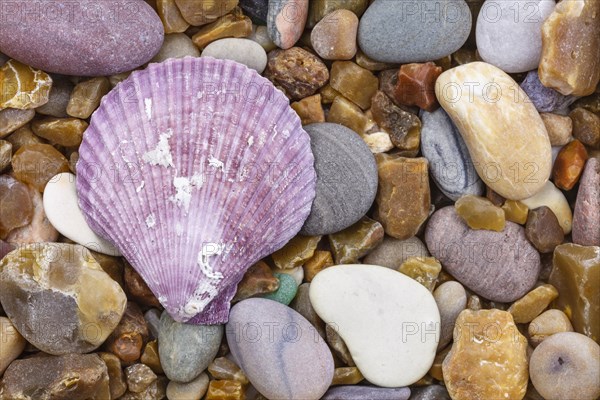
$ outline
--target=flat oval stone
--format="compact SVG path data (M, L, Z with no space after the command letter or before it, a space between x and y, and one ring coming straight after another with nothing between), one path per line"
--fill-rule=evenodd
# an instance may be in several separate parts
M438 286L433 293L435 299L440 313L441 323L441 327L440 340L437 348L441 350L452 341L453 332L456 320L458 316L467 306L467 295L465 289L459 282L453 281L448 281Z
M600 246L600 161L596 158L590 158L587 162L581 179L574 211L572 229L572 238L574 243L586 246Z
M321 400L371 400L375 399L380 400L407 400L411 395L411 391L408 387L396 388L382 388L363 386L343 386L333 387L327 391Z
M445 270L474 292L489 300L501 302L511 302L525 295L536 283L541 267L539 254L526 238L524 228L507 220L504 231L471 230L456 212L454 207L450 206L439 210L432 215L426 228L425 240L429 250L442 264Z
M327 323L335 327L347 346L356 365L367 380L376 385L386 387L397 387L406 386L416 382L426 374L434 361L439 335L440 316L434 298L426 288L414 280L400 273L381 266L367 265L341 265L328 268L318 274L313 280L310 286L310 300L317 314Z
M470 33L472 21L471 13L467 4L464 0L450 0L398 1L376 0L365 12L360 21L358 36L358 42L361 49L366 55L377 61L393 63L405 63L424 62L439 59L456 51L465 43Z
M291 48L300 39L305 27L308 15L309 0L269 0L267 16L267 26L269 35L273 42L280 48L285 50Z
M339 232L360 220L370 208L374 200L377 191L378 175L377 166L373 155L364 141L353 131L341 125L330 123L318 123L308 125L304 127L311 139L311 146L315 159L315 168L317 175L317 189L311 212L302 229L301 234L306 235L321 235Z
M544 123L525 93L511 77L498 68L484 62L473 62L449 70L441 74L436 83L436 95L441 105L451 117L464 139L478 174L487 185L496 192L507 199L518 200L529 197L540 191L549 178L552 167L551 146Z
M478 175L470 156L466 145L460 133L446 112L441 108L431 113L427 112L422 112L421 150L424 157L428 159L432 178L435 183L446 196L455 201L464 195L470 194L475 195L482 195L485 187Z
M517 0L515 1L488 1L484 3L479 13L476 26L477 49L481 58L485 61L509 73L527 72L538 67L542 51L542 26L547 17L552 13L555 5L555 0Z
M111 75L134 69L150 60L159 50L163 40L164 33L162 22L156 13L145 1L133 0L124 3L87 0L73 2L66 0L47 0L43 3L24 0L17 0L5 5L3 12L3 20L0 26L0 48L2 52L30 66L50 72L68 75L87 76Z
M249 68L256 70L259 74L263 72L267 64L267 54L261 45L249 39L237 38L224 38L211 43L202 51L202 57L209 56L218 59L229 59L245 65Z
M271 300L252 298L240 302L232 307L226 329L227 339L231 352L237 363L257 390L269 399L295 399L318 400L325 393L333 378L334 368L333 357L325 342L317 333L312 325L300 314L288 307Z

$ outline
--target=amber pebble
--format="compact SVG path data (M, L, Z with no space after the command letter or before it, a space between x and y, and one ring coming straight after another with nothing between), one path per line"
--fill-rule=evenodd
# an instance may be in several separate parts
M50 179L59 173L69 171L68 161L60 152L50 145L46 144L29 144L21 147L14 155L12 161L12 165L16 178L21 181L29 184L36 188L39 192L43 192L45 186Z
M139 393L128 391L121 397L117 400L162 400L166 398L166 390L168 382L167 378L163 376L159 376L158 379L154 380L146 389Z
M158 340L154 340L147 343L140 359L141 362L151 368L155 374L164 374L164 372L160 361L158 349Z
M238 4L238 0L221 0L217 1L213 0L206 1L190 0L174 0L183 17L189 24L197 26L207 24L228 13L234 9Z
M245 392L243 384L241 382L230 380L212 380L209 384L208 390L204 399L205 400L241 400L245 399Z
M411 257L404 261L398 269L398 271L410 277L418 282L432 292L435 288L438 276L441 271L442 267L439 261L433 257Z
M594 92L600 79L600 2L596 0L562 0L555 8L551 15L547 18L542 27L542 53L539 68L539 77L543 85L557 90L564 95L586 96Z
M396 99L402 104L410 106L413 105L425 110L431 112L439 107L434 90L436 80L442 72L442 68L437 66L432 61L422 64L415 63L402 65L398 74L398 83L396 87Z
M11 108L6 109L0 109L0 138L3 138L8 135L22 127L34 118L35 114L35 110L30 109L26 110L22 110Z
M331 385L353 385L358 383L364 380L363 376L357 367L342 367L334 369L334 374L333 379Z
M521 298L517 300L511 305L507 311L511 313L515 322L518 323L528 323L530 322L544 311L552 301L558 297L558 292L555 287L549 284L544 284L534 289Z
M30 67L15 60L8 60L0 69L0 108L32 109L40 106L48 102L50 92L52 85L52 80L50 76L44 72Z
M531 321L531 322L528 326L528 333L531 345L535 347L544 340L555 333L566 332L573 332L573 327L566 314L559 310L551 309L544 312Z
M104 343L103 348L107 351L116 355L122 361L123 365L131 365L140 359L143 346L149 337L149 331L143 315L139 307L134 303L128 302L125 312L119 324Z
M428 375L439 381L443 382L444 378L443 377L443 370L442 368L444 360L450 351L452 346L453 345L449 345L437 353L435 357L432 365L429 371L428 370Z
M526 223L529 211L528 207L520 201L512 200L506 200L501 208L504 212L506 220L522 225Z
M384 233L384 229L380 223L365 216L361 220L349 227L339 232L328 235L329 242L335 259L335 264L352 264L357 263L359 259L363 257L376 247L383 241Z
M281 88L288 97L294 100L299 100L316 93L318 89L324 86L327 82L329 78L329 73L327 68L323 62L315 55L299 47L293 47L286 50L277 49L269 52L267 67L265 71L265 77L272 81L276 86Z
M331 78L330 83L331 87L366 111L371 105L371 99L376 92L379 84L377 77L374 76L372 72L350 61L337 61L333 63L331 70Z
M56 242L59 236L58 232L51 224L47 218L44 210L42 194L32 186L28 185L27 187L33 206L33 215L31 223L25 226L12 230L7 237L6 241L12 244L17 245L52 242Z
M66 110L69 116L84 119L89 118L93 112L97 109L103 96L109 92L110 88L110 81L105 77L94 77L94 78L84 81L78 83L73 90Z
M330 84L327 84L321 88L319 92L321 95L323 104L332 104L336 97L341 96L339 92L332 88Z
M471 229L481 229L498 231L499 232L503 230L505 226L505 216L504 212L501 208L494 205L491 201L486 198L473 195L465 195L456 201L455 206L456 211Z
M404 240L416 235L422 225L430 214L431 200L428 173L428 161L424 158L414 158L396 157L386 154L376 154L379 180L376 201L377 205L374 218L382 224L387 235Z
M299 101L295 102L291 104L292 109L297 113L301 120L302 125L306 125L314 123L325 122L325 117L324 112L321 101L321 94L315 94L315 95L307 97Z
M7 167L11 164L13 145L8 141L4 140L0 140L0 172L1 172Z
M333 101L327 116L327 122L335 123L343 125L351 129L360 135L364 135L368 121L367 117L360 107L339 94Z
M600 149L600 116L583 108L577 108L571 111L569 115L573 122L573 136L584 144L593 148Z
M243 371L232 361L225 357L217 357L208 367L208 371L214 378L224 380L230 380L239 382L245 385L249 382Z
M529 211L525 230L525 234L527 238L540 253L551 253L564 239L564 232L558 221L557 217L550 208L543 206Z
M125 374L128 387L129 391L136 393L140 393L147 389L150 385L153 382L157 379L157 375L146 365L138 363L130 366L125 369Z
M175 0L156 0L156 4L157 12L163 24L165 33L167 34L174 33L183 33L190 25L183 17L179 9L175 3Z
M160 308L161 304L157 299L141 276L126 262L124 270L123 279L128 298L140 304L150 307Z
M488 186L486 186L486 195L485 197L489 200L496 206L501 207L507 200L503 197L497 193Z
M30 144L44 143L46 141L35 135L31 129L30 125L26 125L18 129L8 136L5 140L12 144L13 149L13 153L16 153L23 145Z
M306 26L307 28L311 28L327 15L336 10L342 9L352 11L356 16L360 17L367 8L369 1L367 0L318 0L310 2L309 14Z
M310 36L312 47L321 58L328 60L349 60L353 58L357 51L356 35L357 36L359 22L358 18L352 11L341 9L327 14L313 29Z
M103 270L115 281L123 288L125 287L123 280L124 268L123 262L124 258L120 257L116 257L89 250L94 258L98 263Z
M84 131L88 128L88 123L79 118L65 118L47 117L45 118L34 121L31 126L33 131L36 135L45 139L55 144L68 147L79 146L82 140Z
M330 251L317 250L312 257L305 262L303 266L304 272L304 281L311 282L317 274L326 268L334 265L333 257Z
M493 309L476 311L466 310L462 311L457 319L454 331L454 342L450 352L443 362L442 368L444 381L451 398L465 400L502 399L522 399L526 393L528 378L527 341L519 332L510 313Z
M398 148L402 150L413 150L418 151L420 145L421 125L420 119L415 115L396 106L388 96L383 91L377 91L372 100L372 106L371 110L374 119L380 128L389 133L392 143Z
M0 175L0 239L6 239L8 233L14 229L28 225L32 221L33 215L33 205L26 185L8 175Z
M279 280L274 276L272 271L266 263L262 261L259 261L249 268L238 285L236 294L232 301L240 301L256 295L273 292L277 290L279 286Z
M272 254L272 258L275 264L275 266L281 269L291 269L300 266L314 255L314 253L321 238L321 236L304 236L298 235L292 239L282 248Z
M546 128L552 146L563 146L572 140L573 126L573 121L570 117L551 113L539 113L542 119Z
M584 334L600 343L600 247L594 246L582 246L570 243L566 243L556 247L553 259L553 268L548 281L559 291L559 296L554 303L554 308L564 311L571 321L576 332Z
M120 361L118 357L111 353L99 352L98 355L104 362L106 364L109 380L109 387L111 399L117 399L121 397L127 390L127 385Z
M393 68L396 65L387 63L376 61L372 59L365 54L359 49L356 55L356 63L360 66L371 71L381 71Z
M462 65L477 61L481 61L480 57L475 49L461 48L451 55L452 61L454 65Z
M571 190L578 181L582 173L588 157L587 151L584 145L578 140L573 140L562 148L559 152L553 165L552 175L555 186L566 191Z
M249 37L252 33L252 23L250 18L239 13L228 14L220 18L214 22L202 27L192 38L193 43L201 50L215 40L229 37L240 38ZM203 2L207 4L211 2Z

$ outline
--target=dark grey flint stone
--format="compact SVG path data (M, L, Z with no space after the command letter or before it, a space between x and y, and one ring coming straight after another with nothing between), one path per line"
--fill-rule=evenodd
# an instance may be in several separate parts
M378 61L393 63L401 63L424 62L438 59L448 55L461 48L468 38L471 29L472 19L470 10L465 0L376 0L366 11L360 21L358 36L358 42L361 49L368 56Z
M534 70L529 72L524 80L520 85L536 108L540 112L555 112L563 114L568 112L568 106L579 98L575 96L565 96L553 89L544 86L541 82L537 70Z
M222 340L224 329L223 325L199 325L185 324L174 321L165 310L161 317L158 335L159 353L161 364L165 373L170 380L183 383L190 382L206 369L214 359L219 349Z
M469 154L468 149L460 133L444 110L440 108L432 113L426 112L422 113L421 149L424 157L428 159L432 178L440 190L449 198L455 201L465 194L479 195L483 194L485 186L479 177Z
M246 15L250 17L254 22L260 25L265 25L266 23L268 11L268 0L240 0L239 4L242 9Z
M413 388L411 396L409 400L452 400L446 389L440 385L429 385L429 386Z
M391 400L408 400L412 391L406 387L398 388L386 388L363 386L358 386L342 386L334 387L328 390L321 400Z
M160 19L155 11L143 0L113 1L81 0L46 0L42 1L20 0L2 1L0 13L0 51L13 58L33 67L49 72L68 75L87 76L111 75L131 70L149 61L159 50L163 42L164 30Z
M338 232L352 225L365 215L372 205L377 191L378 181L377 165L374 157L367 145L354 131L342 125L330 123L315 123L304 127L311 139L311 147L315 160L315 168L317 176L316 194L311 211L300 233L306 235L323 235Z
M431 254L439 260L446 271L468 288L484 298L499 302L512 302L523 296L536 284L541 268L540 255L526 238L524 228L507 220L504 231L471 230L456 212L452 205L441 209L432 215L426 227L425 241Z

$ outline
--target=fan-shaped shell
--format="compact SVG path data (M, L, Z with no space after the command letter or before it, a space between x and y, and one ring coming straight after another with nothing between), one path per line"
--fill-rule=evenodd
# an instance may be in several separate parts
M211 58L186 58L151 65L145 70L134 73L106 96L92 118L80 148L76 182L81 208L91 229L114 244L141 275L168 312L177 321L199 323L223 323L227 321L229 304L238 283L249 266L282 246L298 232L309 213L315 193L316 176L309 138L285 97L269 81L239 63Z

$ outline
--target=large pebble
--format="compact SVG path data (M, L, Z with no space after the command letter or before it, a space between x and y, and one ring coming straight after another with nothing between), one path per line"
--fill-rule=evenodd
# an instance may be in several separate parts
M315 168L317 175L317 183L316 194L310 214L303 227L301 233L305 235L321 235L339 232L360 220L370 208L376 195L378 178L377 173L377 167L373 155L360 136L353 131L341 125L330 123L319 123L308 125L304 127L311 139L311 146L315 160Z
M572 227L573 215L568 202L562 191L561 191L549 180L540 191L533 196L520 201L531 210L544 206L550 208L555 215L565 234L565 235L571 232Z
M49 0L42 3L25 0L17 0L11 2L3 11L3 20L0 26L0 48L2 52L28 65L50 72L68 75L89 76L110 75L131 70L149 61L160 49L163 39L163 26L157 14L146 2L139 0L132 0L125 3L85 0L74 2L66 0Z
M518 200L532 196L539 191L548 180L552 167L551 146L545 126L535 107L530 103L525 93L511 77L498 68L484 62L473 62L449 70L441 74L436 83L436 95L440 103L452 119L462 135L480 177L493 190L507 199Z
M351 11L345 9L341 9L332 12L319 21L311 32L311 44L318 55L327 60L351 60L356 54L357 50L356 39L359 21L357 16Z
M269 0L267 18L267 25L269 36L277 46L283 49L290 49L300 39L305 27L308 15L309 0Z
M360 49L373 60L392 63L405 63L424 62L439 59L456 51L465 43L470 33L472 21L471 13L467 4L464 0L443 0L401 1L375 0L360 19L358 38Z
M198 325L184 324L175 321L164 311L161 317L158 336L160 362L165 373L170 380L185 383L192 381L205 370L215 357L219 349L223 335L223 325Z
M335 326L348 348L356 365L367 380L376 385L386 387L397 387L410 385L423 377L432 365L438 345L440 317L434 298L428 290L414 280L396 271L383 267L371 265L342 265L328 268L317 275L313 280L310 287L310 300L317 314L326 322Z
M430 255L427 248L419 238L415 236L404 240L397 239L389 236L385 236L382 243L364 258L364 264L378 265L393 269L397 269L408 259L412 257L427 257Z
M600 160L596 158L590 158L587 162L585 168L579 187L573 216L572 235L573 242L581 245L590 246L600 246Z
M267 63L267 54L261 45L250 39L236 38L224 38L211 43L202 51L202 57L209 56L218 59L229 59L245 65L249 68L256 70L258 73L262 73L266 67Z
M381 388L365 386L340 386L336 387L333 387L327 391L321 400L391 400L407 400L411 395L411 391L408 387L396 388Z
M476 28L477 49L481 58L485 61L498 67L504 71L510 73L526 72L538 68L542 50L542 35L541 28L545 20L553 11L555 4L555 0L530 0L502 1L489 0L485 2L479 13Z
M459 282L453 281L448 281L437 287L433 293L434 298L439 309L441 322L440 329L440 337L438 349L442 349L452 341L453 332L456 320L461 312L467 307L467 295L465 289Z
M485 188L483 183L479 177L469 154L468 148L459 132L446 112L441 108L431 113L427 112L422 112L421 150L424 157L428 159L432 178L435 183L446 196L455 201L464 195L470 194L475 195L481 195Z
M254 298L245 300L235 305L231 310L226 330L228 343L233 356L254 387L268 399L298 399L313 400L320 399L329 386L333 378L334 366L332 355L324 340L317 334L311 324L302 316L290 308L279 303L270 300Z
M26 341L23 337L12 324L8 318L4 317L0 317L0 376L2 375L11 362L17 358L23 351L26 345Z
M425 234L425 240L429 250L442 264L446 271L471 290L489 300L501 302L511 302L525 295L536 283L541 267L539 254L526 238L524 230L521 226L507 221L504 230L500 232L470 229L456 212L454 207L450 206L441 209L433 214L428 223Z

